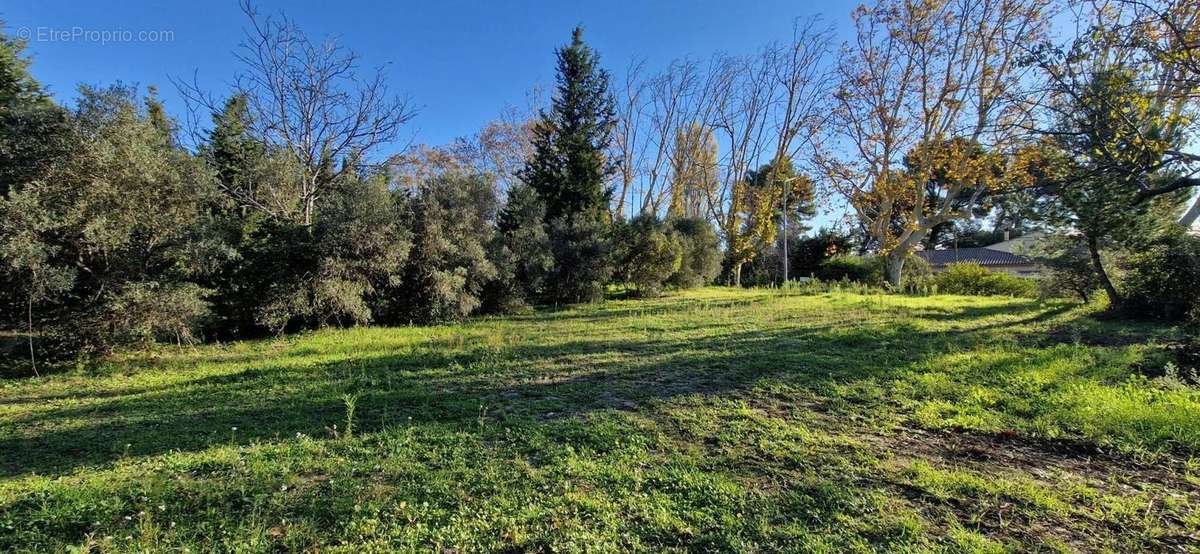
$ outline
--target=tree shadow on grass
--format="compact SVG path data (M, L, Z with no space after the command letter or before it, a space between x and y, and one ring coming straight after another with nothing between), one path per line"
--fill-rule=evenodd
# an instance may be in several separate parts
M502 418L516 425L539 425L548 419L582 415L594 410L633 409L645 402L687 395L739 396L766 378L818 393L830 384L894 377L914 364L954 348L968 347L989 341L990 324L980 325L976 333L923 331L908 322L848 326L837 324L756 331L726 331L702 341L658 337L613 341L600 337L549 344L517 344L496 349L443 338L400 352L380 350L354 358L297 366L264 364L233 373L211 375L170 386L131 390L126 394L91 398L88 402L9 419L0 440L0 478L27 474L62 475L82 467L109 464L125 456L150 456L172 451L197 451L217 445L286 439L296 435L325 436L345 421L344 395L358 395L355 429L367 434L401 422L471 427L482 417ZM978 321L993 312L963 312L962 322ZM1033 317L1052 317L1054 308Z

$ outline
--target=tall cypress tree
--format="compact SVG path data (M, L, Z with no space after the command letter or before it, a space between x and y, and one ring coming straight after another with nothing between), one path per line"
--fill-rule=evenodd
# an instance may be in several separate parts
M562 216L574 217L579 213L600 218L606 211L613 192L606 184L616 166L604 155L612 137L615 121L614 101L609 91L609 75L599 64L599 56L582 41L582 27L575 27L570 45L557 50L557 84L551 110L540 114L541 118L534 131L534 154L522 172L521 178L532 187L545 202L547 222Z

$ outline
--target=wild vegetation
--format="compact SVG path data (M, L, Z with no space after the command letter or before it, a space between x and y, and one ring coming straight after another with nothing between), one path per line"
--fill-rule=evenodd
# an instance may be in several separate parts
M0 116L5 122L0 139L0 278L4 328L24 331L27 355L4 364L37 375L39 364L94 359L131 345L255 337L327 326L453 322L474 315L601 300L613 285L642 296L715 282L776 286L804 275L853 280L911 292L931 285L913 251L1006 233L1048 230L1061 237L1041 254L1053 272L1041 294L1090 296L1090 288L1102 288L1114 313L1180 321L1198 317L1196 239L1176 223L1197 186L1198 158L1187 150L1198 124L1194 11L1175 1L1072 4L1079 32L1056 35L1051 21L1064 7L1047 0L903 3L881 0L853 11L854 37L835 56L834 31L818 18L798 19L790 38L767 44L751 56L716 55L706 66L684 58L653 74L636 62L615 79L578 27L556 54L555 85L548 103L506 115L453 145L388 151L416 113L407 99L335 41L317 42L284 15L267 16L243 2L248 28L235 56L242 66L229 90L213 92L194 82L172 82L189 104L183 124L170 116L153 88L82 86L74 107L56 105L30 73L22 41L0 36ZM819 205L840 203L854 215L851 227L804 237ZM970 286L959 281L950 290L1029 294L1031 283Z
M1200 158L1193 150L1200 119L1200 12L1193 1L879 0L854 10L846 44L819 17L796 19L791 37L761 45L752 55L676 60L654 72L637 60L618 75L576 28L558 49L549 100L507 110L477 133L442 146L396 144L418 112L353 52L307 35L285 15L265 16L245 2L246 35L235 55L243 68L225 91L174 81L189 106L182 118L172 117L154 87L81 86L73 106L60 105L32 76L22 42L0 33L0 538L0 551L965 551L1200 550L1200 238L1183 223L1200 211ZM1035 231L1046 235L1029 254L1047 270L1037 283L967 263L933 269L918 251L986 245ZM812 229L821 211L847 214L830 228Z

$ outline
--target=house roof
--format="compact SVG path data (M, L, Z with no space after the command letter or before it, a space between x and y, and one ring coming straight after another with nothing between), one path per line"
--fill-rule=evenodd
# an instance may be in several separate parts
M983 248L1022 255L1026 254L1047 238L1043 232L1033 231L1019 237L989 245Z
M1026 265L1035 263L1031 258L1007 252L985 248L957 248L959 249L921 251L915 253L934 266L956 263L976 263L982 266Z

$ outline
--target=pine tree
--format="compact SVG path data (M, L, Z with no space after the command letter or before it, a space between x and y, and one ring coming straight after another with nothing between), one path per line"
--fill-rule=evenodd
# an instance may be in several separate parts
M550 113L543 112L534 132L534 154L520 176L543 198L547 221L578 214L600 217L606 212L613 191L605 185L616 166L604 155L615 126L614 100L609 92L609 74L599 66L599 56L582 41L582 28L576 27L570 45L557 51L557 88Z
M254 171L262 163L266 154L265 147L248 134L252 121L247 98L239 94L231 97L227 100L221 112L212 114L213 128L209 135L209 140L204 152L205 158L215 172L221 189L236 203L244 209L258 203L258 196L254 184Z
M608 89L609 76L599 65L599 56L582 42L582 28L574 29L571 45L557 50L557 88L551 111L541 113L541 119L534 128L534 152L520 176L537 194L545 207L545 221L550 234L555 269L549 277L546 300L553 302L591 301L600 298L613 273L612 248L608 227L610 220L608 207L613 191L605 185L617 167L605 154L611 140L615 123L615 102Z

